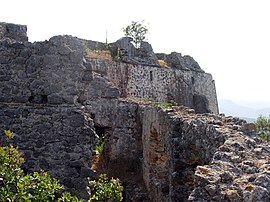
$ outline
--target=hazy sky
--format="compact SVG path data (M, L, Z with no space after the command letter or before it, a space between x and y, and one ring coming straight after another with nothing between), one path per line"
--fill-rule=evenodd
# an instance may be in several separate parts
M144 20L149 29L148 41L152 44L154 51L168 53L175 51L192 56L206 72L211 73L216 83L218 97L235 100L256 101L270 101L270 70L270 0L264 0L149 0L78 0L74 1L68 0L2 0L1 4L0 21L24 24L28 26L29 41L42 41L56 35L67 34L87 39L105 42L107 29L109 42L113 42L123 36L122 28L131 22Z

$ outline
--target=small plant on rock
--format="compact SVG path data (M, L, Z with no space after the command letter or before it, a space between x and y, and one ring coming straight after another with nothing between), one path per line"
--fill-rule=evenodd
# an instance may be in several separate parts
M105 146L104 137L99 137L98 141L96 145L96 152L99 157L103 156L105 151Z
M95 192L91 198L91 200L101 202L108 202L106 201L118 202L123 200L123 198L122 194L123 188L120 184L119 179L116 179L112 178L109 180L106 174L101 174L99 177L98 181L95 183L94 190Z
M146 102L150 102L153 106L159 107L163 109L168 109L168 110L172 109L173 106L177 106L177 103L175 101L171 100L167 103L161 103L157 102L152 99L146 98L144 98L145 103Z

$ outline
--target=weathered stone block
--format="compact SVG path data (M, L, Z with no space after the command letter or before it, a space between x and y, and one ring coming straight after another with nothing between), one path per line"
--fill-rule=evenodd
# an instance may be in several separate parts
M0 23L0 40L5 38L12 39L16 41L20 41L23 42L28 41L27 32L27 27L24 25L20 25L9 23Z

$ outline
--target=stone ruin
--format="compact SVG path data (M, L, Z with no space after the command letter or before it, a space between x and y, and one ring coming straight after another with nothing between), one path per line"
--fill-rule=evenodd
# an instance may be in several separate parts
M44 170L60 180L71 193L85 199L90 198L89 180L96 179L98 171L93 168L93 158L98 137L105 137L105 163L102 171L119 178L124 186L124 201L151 201L155 202L202 201L259 201L266 202L270 200L270 148L268 143L257 137L254 126L238 118L219 115L214 82L210 74L205 73L194 59L174 52L170 54L155 54L150 44L143 42L140 49L135 49L129 38L123 38L112 44L107 44L80 39L69 36L56 36L47 41L30 43L27 37L26 26L4 23L0 23L0 130L9 129L16 134L12 143L16 145L24 152L25 160L24 168L25 172ZM168 110L153 105L149 100L157 102L175 102L179 105ZM88 56L87 51L97 52L110 51L111 59L105 59L99 56ZM161 67L158 60L166 60L168 67ZM6 143L3 134L0 141Z

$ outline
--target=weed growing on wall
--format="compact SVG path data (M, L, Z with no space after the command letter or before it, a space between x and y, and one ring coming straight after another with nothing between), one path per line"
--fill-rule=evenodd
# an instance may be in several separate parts
M120 50L119 46L117 50L116 61L119 62L120 62L121 58L120 57Z
M169 68L169 67L168 63L164 60L158 60L160 66L165 68Z
M105 146L104 137L99 137L98 141L96 145L96 153L98 156L99 157L103 156L105 151Z
M177 106L177 103L175 101L171 100L167 103L161 103L157 102L152 99L146 98L144 98L145 103L146 102L150 102L153 106L160 107L160 108L169 110L172 109L173 106Z

